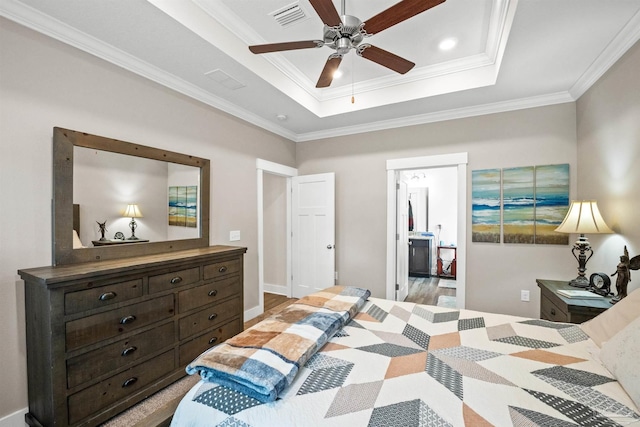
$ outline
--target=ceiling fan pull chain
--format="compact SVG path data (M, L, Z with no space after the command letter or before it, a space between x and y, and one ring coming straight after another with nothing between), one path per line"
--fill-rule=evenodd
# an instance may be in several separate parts
M352 55L352 70L351 74L352 82L352 90L351 103L353 104L355 103L354 90L354 81L355 67L355 63L354 59L355 55Z

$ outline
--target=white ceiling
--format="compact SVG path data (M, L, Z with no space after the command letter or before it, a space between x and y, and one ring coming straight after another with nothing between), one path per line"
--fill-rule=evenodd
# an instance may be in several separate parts
M328 55L334 51L328 47L255 55L249 52L247 45L291 41L322 39L323 24L307 0L0 0L0 14L6 17L294 141L301 141L572 101L576 100L627 50L640 39L640 0L450 0L364 40L416 63L416 67L403 76L349 52L340 65L343 76L324 89L314 88ZM346 13L365 21L399 0L346 0ZM271 13L297 3L306 15L302 21L283 27L275 21ZM451 51L440 51L438 43L449 36L459 41ZM332 0L337 10L341 11L341 0Z

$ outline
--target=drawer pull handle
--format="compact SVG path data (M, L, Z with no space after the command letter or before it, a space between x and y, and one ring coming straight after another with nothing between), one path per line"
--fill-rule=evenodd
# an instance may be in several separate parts
M210 321L215 319L218 315L215 313L214 313L210 315L209 318Z
M208 296L213 297L215 297L217 294L217 290L213 289L215 290L212 290L208 292Z
M553 309L553 307L550 311L551 315L554 315L555 317L556 313L555 309Z
M120 324L126 325L124 324L129 324L136 320L136 316L132 315L128 315L130 316L123 317L120 321Z
M218 338L219 337L214 337L209 340L209 344L212 345L216 342L217 342Z
M127 348L122 351L121 356L127 356L133 353L137 350L137 347L133 346Z
M99 300L101 301L105 301L113 299L118 295L114 292L105 292L99 296Z
M223 273L227 271L227 267L225 266L221 266L223 267L220 267L218 271L220 272L218 273Z
M178 276L174 277L170 280L171 285L172 284L177 284L181 282L183 280L182 277Z
M122 387L125 388L131 386L137 382L139 378L135 377L131 377L123 382Z

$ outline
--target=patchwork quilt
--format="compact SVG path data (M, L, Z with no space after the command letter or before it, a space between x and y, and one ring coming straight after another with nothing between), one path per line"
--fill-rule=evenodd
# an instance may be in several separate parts
M557 323L540 320L370 298L363 308L300 369L295 379L274 402L265 403L214 382L200 381L183 398L173 418L172 426L248 426L499 426L623 426L640 421L639 411L619 384L597 359L598 348L577 325Z

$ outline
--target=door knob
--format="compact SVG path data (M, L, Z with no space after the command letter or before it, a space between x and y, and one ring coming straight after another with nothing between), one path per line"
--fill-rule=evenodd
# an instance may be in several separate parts
M328 246L327 244L327 249L333 249L334 246L330 244Z

